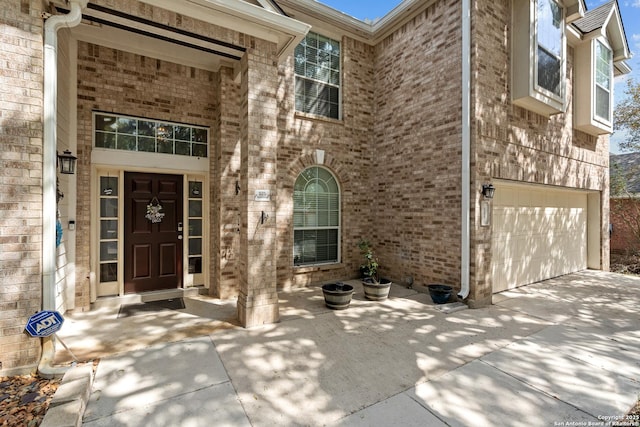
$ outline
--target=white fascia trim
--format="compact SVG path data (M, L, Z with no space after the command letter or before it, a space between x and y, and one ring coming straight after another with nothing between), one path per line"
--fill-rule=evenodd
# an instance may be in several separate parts
M397 6L379 20L373 24L372 29L373 33L376 35L379 33L384 32L388 27L393 25L398 19L403 19L406 13L411 11L415 6L419 6L425 1L421 0L404 0Z
M270 1L266 0L257 0L263 8L270 11L275 13L279 13L279 12Z
M169 0L141 0L142 2L191 17L212 24L234 29L240 32L269 41L277 43L278 47L278 55L281 60L285 59L294 48L300 43L311 27L307 24L246 2L234 0L185 0L181 1Z
M614 77L619 77L617 76L629 74L632 72L632 68L624 61L620 61L618 62L614 62Z

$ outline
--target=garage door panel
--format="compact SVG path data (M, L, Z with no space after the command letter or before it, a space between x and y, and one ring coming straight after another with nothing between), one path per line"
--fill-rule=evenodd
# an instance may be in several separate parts
M530 188L523 186L510 186L497 184L493 208L492 265L493 290L496 292L566 274L586 268L587 262L586 244L587 240L587 194L579 192L553 189Z

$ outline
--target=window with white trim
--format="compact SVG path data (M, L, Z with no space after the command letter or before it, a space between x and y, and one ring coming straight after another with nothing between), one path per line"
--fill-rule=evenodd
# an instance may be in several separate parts
M574 128L593 135L610 134L613 130L612 126L613 92L613 55L612 50L605 38L601 37L587 40L575 47L574 54L575 61L574 74L575 78L573 108L574 106Z
M514 104L543 115L548 115L565 112L566 92L566 57L565 10L562 4L555 0L514 0L512 42L512 99Z
M560 5L554 0L538 0L537 13L537 27L536 31L537 39L537 49L536 53L537 69L537 85L541 88L550 92L559 97L562 95L563 42L563 11Z
M309 32L301 43L294 50L295 88L295 105L296 111L318 115L336 119L340 119L340 42L315 33Z
M99 220L100 224L99 239L99 283L116 282L118 277L118 262L120 257L118 252L119 240L118 232L119 228L119 217L118 213L119 195L118 175L114 176L108 174L99 176Z
M613 69L612 54L611 50L600 41L596 39L595 46L595 53L594 57L595 65L595 114L598 118L607 122L611 122L611 109L612 77Z
M119 150L169 154L208 158L208 128L199 126L190 125L105 113L94 113L94 143L96 148L102 148Z
M314 166L303 171L297 178L294 188L294 246L293 251L294 265L299 266L332 263L339 263L340 208L340 193L338 184L331 172L324 168Z

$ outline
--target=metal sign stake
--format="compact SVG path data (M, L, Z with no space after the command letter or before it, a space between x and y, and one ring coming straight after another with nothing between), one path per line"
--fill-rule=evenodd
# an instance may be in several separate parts
M68 352L71 356L74 361L76 362L80 362L70 349L63 341L62 339L58 337L56 333L54 333L53 336L56 340L57 339Z

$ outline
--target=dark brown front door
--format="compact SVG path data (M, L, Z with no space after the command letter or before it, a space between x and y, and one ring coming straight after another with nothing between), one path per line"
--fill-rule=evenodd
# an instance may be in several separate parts
M157 290L178 288L182 286L182 270L183 242L182 237L183 209L183 177L178 175L139 173L125 173L125 218L124 222L125 232L124 270L125 278L124 289L125 293L133 293ZM158 212L165 215L160 219L155 217L156 223L147 217L147 208L149 204L163 207Z

